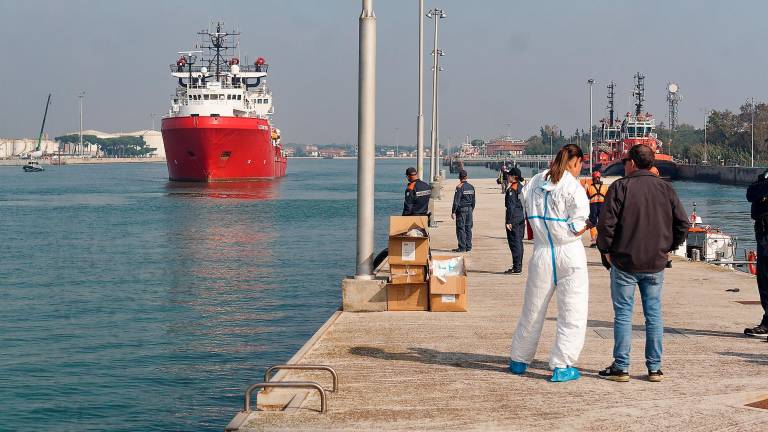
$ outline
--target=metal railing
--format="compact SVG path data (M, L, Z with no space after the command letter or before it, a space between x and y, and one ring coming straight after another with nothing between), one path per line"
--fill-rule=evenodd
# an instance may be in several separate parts
M333 382L331 392L336 392L338 388L338 376L335 370L329 366L321 365L306 365L284 364L282 365L276 365L269 368L265 371L264 378L264 382L270 382L271 376L272 373L279 370L300 370L313 371L311 370L326 371L332 375Z
M258 389L271 388L300 388L317 390L320 395L321 408L320 413L326 413L327 409L326 393L322 386L314 382L265 382L261 383L257 383L249 386L245 393L244 402L244 413L251 413L251 398L254 391ZM257 406L258 401L255 401L254 406Z
M269 68L269 64L264 64L259 66L252 64L241 64L239 65L240 72L262 72L267 73ZM203 67L205 67L209 76L215 75L215 65L209 66L207 62L203 62L201 63L197 63L191 66L191 70L194 73L199 73ZM176 73L180 72L189 73L190 67L187 63L181 69L176 63L170 65L170 71ZM219 73L225 75L230 72L229 68L222 66L220 69Z

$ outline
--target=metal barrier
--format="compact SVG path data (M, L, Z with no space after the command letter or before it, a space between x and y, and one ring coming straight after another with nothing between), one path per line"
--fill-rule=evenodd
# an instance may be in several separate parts
M272 372L279 370L320 370L329 372L332 376L333 380L333 386L330 392L336 392L338 388L338 376L334 369L328 366L322 365L308 365L286 364L281 365L276 365L269 368L265 371L264 378L264 382L270 382Z
M244 406L244 413L251 413L250 402L254 390L265 388L297 388L314 389L318 391L320 395L321 407L320 412L324 414L327 410L326 394L324 389L318 384L314 382L262 382L264 383L259 383L249 386L245 393ZM257 400L254 406L257 406Z

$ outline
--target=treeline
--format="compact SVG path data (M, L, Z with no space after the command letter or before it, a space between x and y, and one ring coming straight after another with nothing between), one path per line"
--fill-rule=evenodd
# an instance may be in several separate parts
M658 137L663 143L665 152L669 152L679 160L695 163L706 161L713 164L740 165L749 165L751 156L752 104L744 103L737 113L727 110L712 110L707 118L706 147L704 143L704 129L695 127L689 124L679 124L674 131L670 148L670 131L663 121L658 124L656 130ZM553 151L566 144L572 143L580 145L586 152L589 146L589 132L584 130L577 130L567 135L556 125L545 125L540 127L539 134L528 138L527 154L549 154L551 144ZM768 103L756 103L754 109L754 141L755 163L768 161ZM593 126L593 140L597 141L599 130L597 126Z
M99 150L107 157L144 157L154 152L157 148L148 147L142 136L126 136L110 138L99 138L94 135L83 135L83 140L84 146L96 145ZM61 136L54 138L57 142L69 144L78 144L80 139L78 134L70 134Z

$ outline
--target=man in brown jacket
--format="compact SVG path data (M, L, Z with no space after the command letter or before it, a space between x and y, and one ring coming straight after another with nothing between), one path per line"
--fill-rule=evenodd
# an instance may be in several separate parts
M624 160L625 176L611 184L599 217L597 245L611 265L611 295L615 314L613 364L598 374L602 377L615 381L629 382L629 366L635 286L639 287L646 324L646 342L645 355L649 381L657 382L663 379L661 368L663 325L661 305L663 279L668 253L674 250L685 241L690 224L686 212L672 186L649 171L655 160L654 152L646 145L634 145Z

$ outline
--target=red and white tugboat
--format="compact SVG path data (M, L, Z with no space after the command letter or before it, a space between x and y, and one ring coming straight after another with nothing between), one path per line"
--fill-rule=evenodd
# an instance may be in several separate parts
M217 23L215 32L205 31L198 33L202 37L201 51L186 51L171 67L171 75L179 81L167 116L162 119L162 131L170 180L203 182L269 179L285 176L287 160L280 142L280 131L273 126L271 118L274 113L272 95L266 84L268 65L261 56L251 65L241 64L235 55L239 34L222 31L222 23Z
M657 136L655 130L655 120L650 113L643 113L644 91L644 75L637 73L635 77L635 89L633 93L636 99L634 115L628 112L621 125L620 140L609 142L609 145L602 148L596 158L601 165L600 169L603 175L610 176L623 176L624 170L622 160L632 146L639 144L645 144L655 152L655 166L659 171L661 177L672 178L676 176L677 165L672 156L663 152L663 143Z

